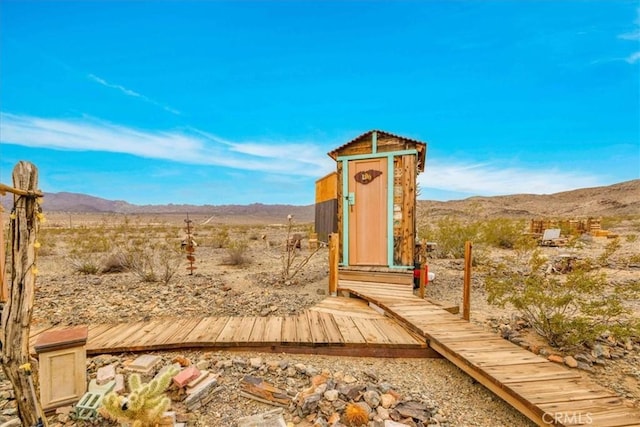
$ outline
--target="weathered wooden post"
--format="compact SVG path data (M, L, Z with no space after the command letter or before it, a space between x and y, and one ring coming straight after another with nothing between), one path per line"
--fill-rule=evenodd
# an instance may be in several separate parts
M425 294L425 289L428 279L427 259L426 254L426 243L423 239L420 246L420 255L419 257L421 269L420 267L419 288L419 298L424 300Z
M337 295L338 279L339 247L339 233L332 233L329 237L329 293L332 297Z
M4 223L4 211L1 205L0 207L0 303L6 302L8 295L8 288L5 276L5 243L4 236L5 238ZM0 195L4 195L7 193L0 188Z
M24 426L47 426L47 421L36 393L37 375L30 363L29 352L29 335L35 294L36 268L36 244L41 214L37 198L44 196L38 189L38 173L35 165L21 160L13 170L13 188L3 186L3 189L14 194L14 208L10 215L11 269L10 294L2 313L2 366L5 374L13 385L19 417Z
M465 241L465 254L464 273L463 296L463 319L469 321L470 319L470 300L471 278L472 256L472 243L469 241Z

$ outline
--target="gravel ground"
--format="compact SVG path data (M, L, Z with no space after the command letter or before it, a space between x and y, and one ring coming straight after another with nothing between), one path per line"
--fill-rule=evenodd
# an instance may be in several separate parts
M55 250L40 258L38 264L40 272L33 321L34 326L49 324L61 326L101 322L120 322L179 315L187 317L197 316L290 315L301 311L326 297L328 266L326 248L314 257L297 278L287 285L278 285L275 279L281 266L275 249L265 247L261 241L253 241L247 254L248 264L243 266L224 265L225 250L206 247L197 248L198 269L196 274L179 273L169 285L145 284L129 273L94 275L78 275ZM191 425L234 427L238 418L271 410L272 406L239 396L239 383L246 374L257 375L292 392L299 392L309 386L310 374L303 372L292 373L287 367L303 364L312 372L324 372L330 378L342 378L346 373L359 383L371 385L389 384L401 398L427 403L433 410L429 425L456 426L528 426L533 424L511 407L444 359L389 359L222 352L183 352L179 353L158 353L167 365L180 354L195 364L206 365L219 374L220 386L213 401L201 409L189 411L176 404L179 415ZM623 359L610 361L584 374L639 404L640 349L637 345ZM427 288L427 297L450 304L460 304L462 284L462 262L458 260L432 260L430 264L437 277ZM472 322L487 328L492 318L510 317L510 312L487 305L480 278L474 276L472 291ZM15 415L11 387L0 372L0 424ZM94 377L97 367L114 362L121 369L135 354L101 355L88 361L88 376ZM297 417L295 412L285 411L285 419L297 425L314 425L308 419ZM50 425L78 425L64 415L50 417ZM247 361L260 357L264 363L257 368Z

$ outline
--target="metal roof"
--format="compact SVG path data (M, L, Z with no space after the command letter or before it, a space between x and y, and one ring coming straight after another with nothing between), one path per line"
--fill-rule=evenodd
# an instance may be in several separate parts
M329 156L335 160L336 160L337 156L337 152L341 150L360 139L366 136L371 135L374 131L379 135L384 135L417 144L419 157L421 161L420 170L424 170L424 164L426 153L426 144L427 143L410 138L405 137L385 131L375 129L364 133L354 138L348 142L333 150L328 153Z

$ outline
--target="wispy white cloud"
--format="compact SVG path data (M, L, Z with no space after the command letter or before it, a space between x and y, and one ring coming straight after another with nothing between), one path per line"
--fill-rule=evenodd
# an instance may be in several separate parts
M618 38L625 40L636 41L636 45L638 44L637 41L640 41L640 8L636 9L637 16L634 22L636 28L631 31L618 35ZM625 58L625 61L631 64L633 64L640 61L640 51L636 51L631 54Z
M640 61L640 51L636 51L638 52L635 52L626 58L626 61L631 64Z
M93 81L101 85L106 87L115 89L128 96L135 97L140 99L150 104L163 108L164 110L176 115L181 115L181 112L177 110L159 102L152 99L133 90L127 88L121 85L111 83L102 78L97 76L93 74L88 74L88 78Z
M640 40L640 8L639 6L636 10L636 19L633 21L636 26L636 28L631 31L624 33L619 35L618 38L628 40Z
M141 157L168 160L187 164L208 165L289 175L312 176L322 176L332 168L331 161L319 148L307 143L295 144L288 143L284 144L253 142L231 142L210 134L189 129L182 131L146 131L118 125L95 119L51 119L0 113L0 141L24 146L66 150L126 153Z
M418 179L421 187L426 188L432 188L448 192L455 192L467 195L481 195L486 196L528 193L526 194L548 194L580 188L602 185L596 176L589 175L578 172L550 169L500 168L494 165L485 163L471 164L465 164L449 163L440 161L432 166L428 164L424 174L420 175Z
M75 120L42 118L0 113L0 141L25 146L64 150L124 153L146 158L166 160L185 164L219 166L263 173L266 180L288 188L311 178L319 178L334 170L336 166L325 153L333 147L325 147L321 144L306 141L299 143L268 141L235 142L195 129L189 128L179 131L145 131L88 118ZM421 187L468 195L493 195L523 193L546 194L578 188L602 185L597 176L573 171L551 169L505 168L489 163L463 163L449 159L430 159L425 172L418 177Z

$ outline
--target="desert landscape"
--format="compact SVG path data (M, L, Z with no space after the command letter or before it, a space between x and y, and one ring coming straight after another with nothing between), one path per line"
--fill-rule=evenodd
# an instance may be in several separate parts
M308 238L313 229L314 206L261 205L235 206L138 206L75 194L46 194L42 205L46 220L41 224L37 264L39 272L31 328L205 316L281 316L295 314L328 298L328 247L310 250ZM489 304L486 282L492 264L521 255L516 248L489 245L485 225L511 224L527 236L531 219L599 219L603 235L568 235L566 244L537 247L550 264L559 257L587 260L601 259L596 271L606 275L608 290L637 286L640 279L640 179L605 187L583 189L549 195L519 195L473 198L448 202L418 201L418 237L435 243L436 251L429 253L428 264L436 279L427 285L425 297L448 306L461 305L464 262L456 253L443 250L443 225L475 226L484 231L476 236L471 297L471 321L533 352L570 366L635 406L640 406L640 330L621 341L603 336L586 346L552 346L540 336L514 307ZM386 419L411 426L533 426L528 419L444 359L388 359L336 356L187 350L157 353L165 366L178 360L218 374L218 386L210 403L191 410L182 403L183 396L171 395L178 420L194 426L235 426L240 418L270 411L274 406L242 396L240 383L246 375L255 375L292 394L310 387L319 374L340 384L363 384L363 390L394 396L396 403L378 409L371 425ZM298 406L283 409L283 418L292 425L311 426L339 425L322 406L309 411ZM114 364L119 373L139 355L130 353L100 355L87 359L87 378L95 378L99 368ZM2 375L0 385L0 425L16 416L11 385ZM49 425L115 425L110 420L77 421L68 407L49 417ZM188 238L185 219L189 221L196 244L192 271L181 246ZM295 258L287 265L285 258L287 240L293 233L303 236L301 248L293 251ZM632 318L640 319L640 302L637 298L623 301ZM422 415L393 409L397 402L414 402ZM147 267L124 262L125 254L148 257ZM6 212L11 210L10 197L1 198ZM512 270L522 269L522 264L511 263Z

